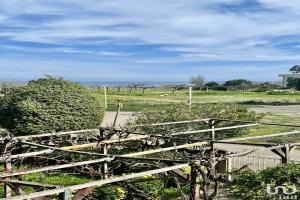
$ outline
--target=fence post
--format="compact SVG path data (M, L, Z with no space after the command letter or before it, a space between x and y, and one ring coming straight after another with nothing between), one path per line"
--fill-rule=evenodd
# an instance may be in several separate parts
M214 119L210 119L209 122L209 127L211 130L211 143L210 141L211 146L211 150L213 153L214 149L215 135L215 128L214 123L215 125L215 120Z
M193 163L190 164L191 170L191 174L190 191L190 200L200 200L200 177L197 172L195 168L195 164Z
M109 108L108 107L107 102L107 87L105 84L104 89L104 97L105 109Z
M72 193L70 189L65 189L65 191L64 192L59 194L59 200L71 200L72 198Z
M12 196L12 191L8 184L4 183L4 192L5 198L8 198ZM11 172L12 168L11 161L11 159L9 159L5 161L4 164L4 172ZM8 177L4 179L6 179L7 180L11 178L9 177Z
M232 173L231 175L232 169L232 159L234 158L228 158L226 159L227 171L227 179L228 181L232 181Z
M105 161L103 166L104 168L103 173L104 171L104 178L107 179L108 177L108 163L106 162ZM107 155L107 144L104 144L103 149L103 154Z

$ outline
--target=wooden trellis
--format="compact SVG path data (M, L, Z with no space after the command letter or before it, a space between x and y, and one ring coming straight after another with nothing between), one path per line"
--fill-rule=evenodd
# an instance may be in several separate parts
M285 135L299 134L300 131L296 131L269 135L243 138L239 138L227 140L216 140L215 137L216 132L220 131L238 129L248 127L257 126L263 123L257 123L240 121L236 121L244 124L234 126L222 127L215 127L218 122L223 121L229 121L226 119L209 118L205 119L199 119L187 121L172 122L138 125L141 126L159 126L192 123L206 123L209 128L201 130L192 130L181 132L171 133L167 135L155 134L145 134L134 131L129 133L127 138L105 140L97 142L60 147L52 146L33 142L30 140L48 137L53 137L70 135L74 134L78 135L90 132L99 133L99 129L94 129L53 133L48 133L37 135L22 136L10 138L9 145L25 144L32 147L36 147L44 149L39 151L10 155L11 154L3 155L0 158L4 165L4 171L0 175L0 182L4 183L5 195L5 199L17 200L34 199L52 199L48 196L59 195L59 199L69 200L72 199L77 200L82 199L92 191L96 187L111 183L128 180L148 175L161 173L178 170L190 165L193 167L193 160L178 160L162 158L151 158L142 156L178 150L208 145L211 150L214 150L214 143L224 143L244 145L259 145L267 148L277 154L282 158L282 163L290 163L290 152L300 143L282 145L272 144L266 144L244 143L238 141L280 136ZM26 174L56 170L88 165L98 163L104 164L104 179L83 184L75 185L67 187L30 182L11 179L14 177L19 177ZM87 155L98 156L101 158L77 162L48 166L32 169L16 171L12 170L12 161L16 159L22 159L24 158L50 154L57 151L61 152L82 154ZM161 148L119 155L112 155L107 152L106 145L120 143L124 143L132 141L142 141L151 138L166 138L189 141L193 143L188 143ZM173 163L173 165L157 169L116 177L107 177L107 164L121 159L125 159L133 160L165 162ZM199 133L209 133L210 139L203 141L197 141L189 138L177 137ZM199 187L198 183L194 184L199 178L193 174L191 182L191 195L190 199L200 199L200 194L196 192L195 188ZM36 189L39 191L27 195L19 186L28 186ZM96 153L82 150L86 149L96 149L102 147L104 146L103 153ZM13 191L18 196L11 196ZM108 129L106 128L101 128L100 132ZM281 124L267 124L270 125L283 125ZM294 126L285 124L282 126ZM75 195L71 195L76 191ZM114 130L117 131L124 131L122 130ZM3 142L6 139L2 138ZM138 128L136 126L131 128Z

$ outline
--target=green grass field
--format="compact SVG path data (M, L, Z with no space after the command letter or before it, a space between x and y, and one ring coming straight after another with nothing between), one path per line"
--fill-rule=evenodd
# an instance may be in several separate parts
M254 92L232 91L193 91L193 102L196 103L237 103L249 105L279 105L300 104L300 93L286 92ZM139 89L133 90L131 94L130 94L128 89L123 89L118 93L117 89L111 88L107 91L108 107L108 111L115 110L114 100L118 98L124 99L123 111L139 111L146 107L156 107L160 105L166 105L172 103L187 102L188 98L188 94L187 90L179 90L174 93L169 89L159 88L147 89L143 95L141 88ZM104 102L104 93L103 89L91 89L94 96L100 100L98 101Z

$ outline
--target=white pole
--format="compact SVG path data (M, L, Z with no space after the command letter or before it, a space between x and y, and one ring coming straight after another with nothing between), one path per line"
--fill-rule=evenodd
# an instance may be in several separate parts
M189 107L191 110L192 104L192 86L189 86Z
M107 105L107 94L106 93L107 89L105 84L104 89L104 98L105 104L105 108L106 110L108 106Z

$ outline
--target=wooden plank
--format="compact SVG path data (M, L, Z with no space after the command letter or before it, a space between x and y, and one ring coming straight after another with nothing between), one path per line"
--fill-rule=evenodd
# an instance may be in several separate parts
M187 164L182 164L163 168L159 169L151 170L143 172L135 173L123 176L116 177L103 180L95 181L87 183L76 185L71 186L63 188L59 188L46 191L38 192L33 193L25 195L10 197L11 198L0 199L1 200L25 200L40 197L58 194L63 193L67 190L72 191L76 190L80 190L86 188L101 186L107 184L128 180L141 177L148 175L150 175L167 172L170 171L177 169L181 169L190 165L186 163Z

